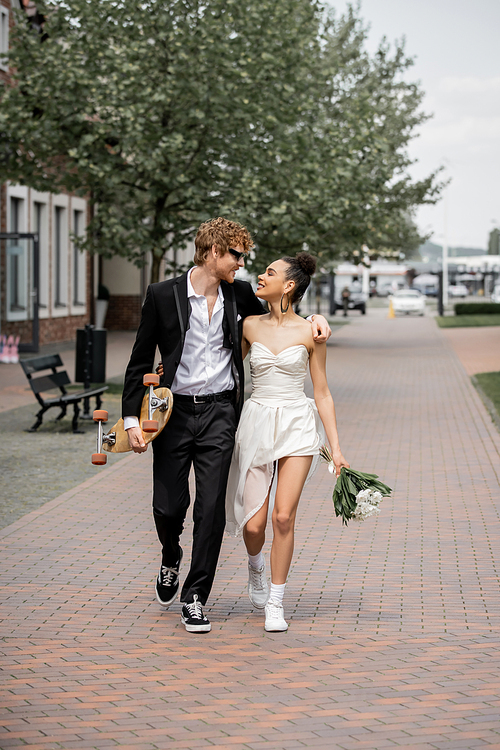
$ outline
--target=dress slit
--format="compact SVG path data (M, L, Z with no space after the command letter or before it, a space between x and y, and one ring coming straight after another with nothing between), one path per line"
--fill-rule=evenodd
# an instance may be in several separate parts
M273 481L277 475L277 460L271 464L267 464L262 466L255 466L248 469L243 494L243 504L245 515L241 525L241 531L252 517L262 508L269 494L268 519L274 506ZM264 497L255 507L255 497ZM261 494L266 486L265 494Z

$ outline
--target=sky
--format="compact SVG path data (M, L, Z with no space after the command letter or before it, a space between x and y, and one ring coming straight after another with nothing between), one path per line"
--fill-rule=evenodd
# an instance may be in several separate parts
M439 166L444 166L446 178L452 179L445 196L436 206L424 206L418 209L416 216L418 227L424 233L432 232L431 241L442 245L446 231L449 246L487 248L488 235L495 225L500 226L500 0L361 0L360 17L371 26L366 46L373 53L384 35L389 42L406 37L406 53L416 61L406 74L406 80L420 81L425 96L422 109L434 117L419 127L418 136L409 147L410 156L419 161L410 170L415 178L423 178ZM329 0L338 13L347 8L346 0Z

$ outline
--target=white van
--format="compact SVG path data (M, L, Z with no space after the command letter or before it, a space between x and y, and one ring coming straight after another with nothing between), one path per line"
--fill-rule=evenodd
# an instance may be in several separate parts
M496 284L492 293L491 297L491 301L496 303L500 303L500 284Z

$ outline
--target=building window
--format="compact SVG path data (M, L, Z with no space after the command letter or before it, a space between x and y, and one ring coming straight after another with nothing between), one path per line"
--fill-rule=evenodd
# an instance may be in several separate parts
M27 314L27 277L26 240L10 240L7 252L7 305L10 319L25 319ZM22 232L24 203L23 199L16 197L10 197L10 232Z
M46 239L46 204L39 202L34 202L34 231L38 234L39 240L39 279L38 300L39 308L46 309L48 305L48 301L47 297L48 291L48 269Z
M76 243L74 243L73 248L73 302L74 306L84 306L85 278L85 254L80 251ZM84 235L84 218L83 211L77 210L73 210L73 234L78 237Z
M63 235L64 229L65 208L56 205L54 217L54 304L56 308L65 308L65 296L64 291L65 289L63 271L64 267L64 260L63 256L65 243Z
M7 58L3 55L8 52L9 46L9 13L7 8L0 6L0 69L8 70Z

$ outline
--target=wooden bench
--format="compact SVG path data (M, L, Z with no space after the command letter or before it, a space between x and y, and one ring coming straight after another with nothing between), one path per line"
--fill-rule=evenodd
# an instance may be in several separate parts
M43 356L20 360L20 363L29 382L32 390L41 407L36 416L36 421L28 432L35 432L42 423L45 412L52 407L58 407L62 410L56 418L56 422L66 415L68 405L73 404L73 414L72 423L73 433L78 433L78 419L80 411L79 404L82 400L96 397L96 408L101 409L101 394L107 390L108 386L101 386L80 391L67 393L66 386L71 383L69 376L65 370L58 371L57 367L62 367L63 363L59 354ZM56 389L60 390L58 395L44 398L42 394ZM50 369L50 373L36 377L32 376Z

